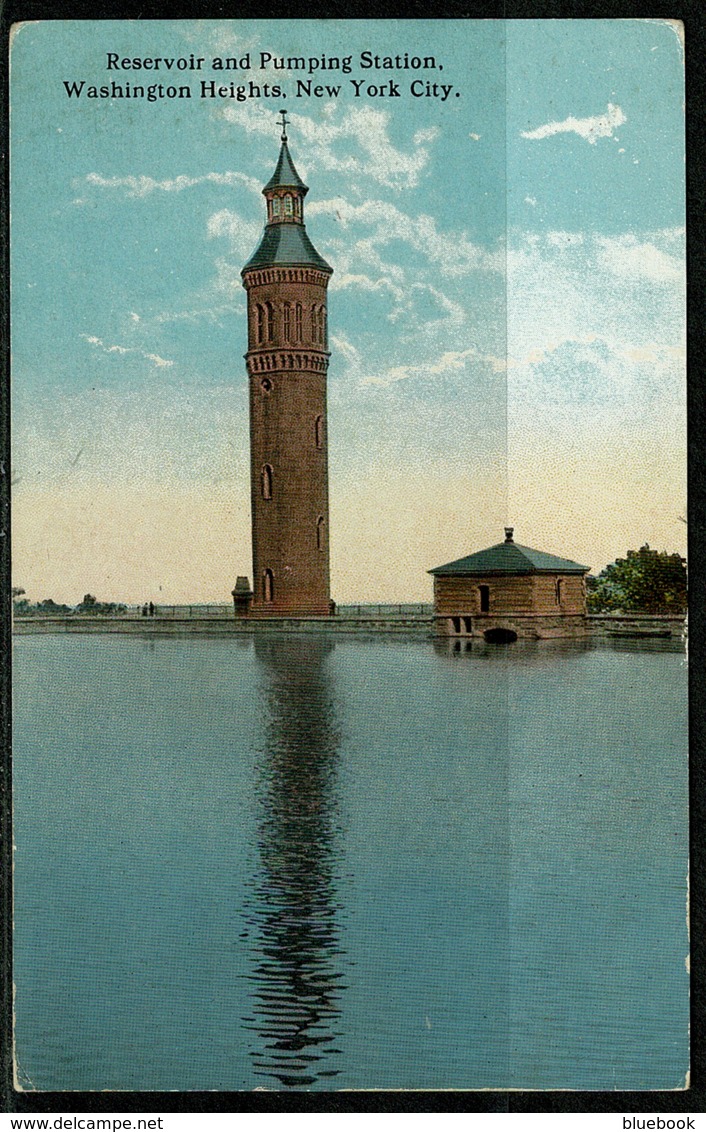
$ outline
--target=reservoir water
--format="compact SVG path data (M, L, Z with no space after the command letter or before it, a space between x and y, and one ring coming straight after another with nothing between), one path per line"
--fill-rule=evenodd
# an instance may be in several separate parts
M253 638L157 638L67 635L18 637L14 651L15 949L17 1075L22 1088L45 1090L182 1090L399 1088L670 1089L682 1087L688 1067L686 674L682 649L667 643L457 645L408 638L263 635Z

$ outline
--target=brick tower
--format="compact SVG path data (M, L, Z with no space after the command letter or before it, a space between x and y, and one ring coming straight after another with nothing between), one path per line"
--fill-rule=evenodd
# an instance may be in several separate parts
M332 269L315 250L306 233L303 216L304 198L308 190L296 171L288 150L285 115L282 111L281 149L275 171L263 191L267 204L267 220L261 243L241 272L247 295L248 321L248 351L245 355L249 380L253 570L252 615L327 615L330 609L326 378L328 365L326 299Z

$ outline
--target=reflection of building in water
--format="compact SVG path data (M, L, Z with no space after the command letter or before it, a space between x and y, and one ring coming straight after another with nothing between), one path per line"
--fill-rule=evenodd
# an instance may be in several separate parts
M256 1037L250 1046L257 1075L273 1078L286 1087L307 1087L337 1075L340 1001L343 981L336 887L340 854L335 784L337 737L334 702L325 659L334 646L325 639L256 637L255 650L266 682L265 701L268 705L267 742L260 763L261 817L259 823L260 870L251 884L251 896L245 912L255 956L252 972L254 1016L244 1021Z

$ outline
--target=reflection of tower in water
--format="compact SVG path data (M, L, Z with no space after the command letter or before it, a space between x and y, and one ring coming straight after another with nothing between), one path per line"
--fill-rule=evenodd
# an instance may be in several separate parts
M255 638L255 650L265 678L263 697L269 715L266 728L267 743L260 762L259 870L251 883L251 894L245 913L256 959L248 977L253 981L253 1017L244 1019L246 1027L260 1037L250 1047L257 1075L276 1079L284 1087L306 1087L337 1075L340 1000L343 984L336 887L340 854L335 792L336 726L334 704L324 660L334 644L320 639Z

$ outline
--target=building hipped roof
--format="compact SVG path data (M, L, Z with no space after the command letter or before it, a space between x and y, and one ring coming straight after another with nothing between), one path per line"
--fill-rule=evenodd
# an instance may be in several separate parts
M483 550L430 570L427 573L439 576L463 576L520 575L544 573L585 574L590 568L579 563L514 543L508 540Z
M298 188L305 193L309 190L297 173L288 150L287 142L283 139L276 168L270 180L263 189L263 193L279 187L285 187Z
M299 223L279 223L267 225L259 246L243 268L241 274L253 269L268 266L312 266L331 274L333 270L316 250L308 237L304 226Z

